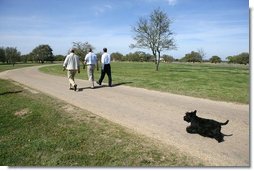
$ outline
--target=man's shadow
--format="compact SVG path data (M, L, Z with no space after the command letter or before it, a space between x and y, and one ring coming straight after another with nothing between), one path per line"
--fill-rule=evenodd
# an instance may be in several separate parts
M84 87L78 88L78 91L82 91L86 89L98 89L102 88L109 87L108 85L97 85L95 86L93 87L95 88L88 87ZM121 82L119 83L114 84L110 87L115 87L127 84L130 84L134 82Z
M113 84L112 87L115 87L127 84L130 84L134 82L121 82L119 83Z

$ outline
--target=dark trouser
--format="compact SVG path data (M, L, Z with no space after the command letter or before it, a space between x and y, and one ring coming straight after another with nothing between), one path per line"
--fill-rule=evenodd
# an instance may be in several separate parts
M100 83L98 84L101 84L105 76L106 73L108 76L108 85L111 86L112 86L112 81L111 72L111 68L110 64L105 64L104 67L105 68L101 70L101 74L100 78L98 82Z

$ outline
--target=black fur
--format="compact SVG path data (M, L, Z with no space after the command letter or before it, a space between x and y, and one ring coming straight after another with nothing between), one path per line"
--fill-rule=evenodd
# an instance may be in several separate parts
M226 136L222 133L221 132L221 126L224 125L228 124L229 120L228 119L225 123L221 123L217 121L209 119L201 118L196 115L197 111L196 110L192 112L186 112L184 117L184 121L185 121L192 124L186 128L186 131L189 133L195 134L199 134L205 137L215 138L219 143L224 141L224 136ZM231 136L230 134L229 136Z

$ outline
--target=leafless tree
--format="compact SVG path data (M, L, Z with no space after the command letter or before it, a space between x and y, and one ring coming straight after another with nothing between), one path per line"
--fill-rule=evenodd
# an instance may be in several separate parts
M132 28L132 29L135 34L134 39L137 43L129 45L132 48L140 48L149 49L151 50L155 60L156 67L156 71L158 71L160 62L161 54L162 50L169 50L176 49L176 46L175 41L173 37L174 33L170 30L171 21L165 12L164 12L159 8L157 9L156 9L150 14L149 18L139 18L137 25Z

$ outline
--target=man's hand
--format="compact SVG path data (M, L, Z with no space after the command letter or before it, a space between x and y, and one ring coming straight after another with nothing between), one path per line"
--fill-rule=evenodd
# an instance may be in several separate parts
M63 71L67 70L65 69L67 68L63 67Z

